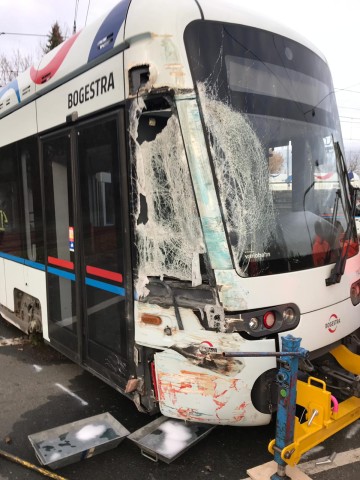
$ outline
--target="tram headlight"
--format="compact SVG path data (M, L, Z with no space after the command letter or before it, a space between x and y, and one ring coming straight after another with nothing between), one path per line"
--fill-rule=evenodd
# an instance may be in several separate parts
M282 314L284 322L286 322L286 324L290 325L294 324L297 318L294 309L291 307L286 307L288 308L284 309Z
M253 331L257 330L259 326L260 323L258 318L254 317L252 317L249 321L249 328Z
M358 280L358 281L352 284L350 288L350 296L352 303L354 306L360 303L360 280Z
M237 332L250 339L264 337L296 328L300 320L300 311L297 305L293 303L289 303L280 305L272 306L262 309L237 312L229 312L225 317L225 331L228 333Z

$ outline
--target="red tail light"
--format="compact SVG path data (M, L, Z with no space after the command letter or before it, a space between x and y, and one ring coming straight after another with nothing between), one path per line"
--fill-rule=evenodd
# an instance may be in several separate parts
M352 302L354 306L360 303L360 280L358 280L358 281L352 284L350 290L350 297Z
M276 320L276 316L274 312L273 311L269 311L265 313L263 317L263 323L265 328L270 329L275 325Z

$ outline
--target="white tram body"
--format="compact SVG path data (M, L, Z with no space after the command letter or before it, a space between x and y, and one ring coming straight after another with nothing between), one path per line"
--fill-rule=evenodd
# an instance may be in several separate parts
M6 187L0 178L0 199L9 222L0 245L0 300L2 316L26 331L40 327L45 340L132 398L139 408L151 411L158 405L163 415L200 422L243 426L268 424L272 413L259 398L263 391L254 385L267 383L266 372L276 368L276 359L260 353L280 351L282 337L288 334L301 338L301 346L313 352L329 349L357 330L360 316L360 255L353 243L339 282L326 283L338 261L335 254L314 264L312 240L319 222L328 236L335 235L335 204L350 243L353 236L349 202L330 138L342 144L336 107L326 96L332 89L325 59L318 50L299 34L239 6L236 0L216 2L209 0L122 0L113 10L63 43L0 91L0 166L6 149L29 138L36 139L40 161L44 246L39 233L36 255L30 234L33 228L32 195L21 194L22 254L6 248L7 229L12 228ZM111 147L98 148L93 137L112 114L119 146L120 169L91 167ZM269 153L278 147L290 149L290 157L282 165L283 176L292 180L279 190L269 180ZM110 237L122 248L120 270L104 256L112 245L106 243L116 210L122 210L120 237ZM327 160L301 164L301 149L311 136L323 139L319 146L333 152ZM102 330L108 325L92 318L101 310L110 323L124 323L125 340L120 354ZM311 188L315 167L333 172L334 189ZM223 358L225 351L260 352L257 358ZM105 205L109 185L122 187L122 194L114 197L114 208ZM57 145L58 132L71 143L63 152ZM308 55L314 63L314 70L300 71ZM26 169L26 153L17 157L21 169ZM96 191L89 205L90 213L83 214L89 194ZM66 331L74 339L73 348L61 334ZM118 304L124 305L120 313L105 310ZM280 83L270 88L271 75ZM104 264L91 264L102 255ZM334 191L342 190L340 201ZM87 143L81 144L84 130Z

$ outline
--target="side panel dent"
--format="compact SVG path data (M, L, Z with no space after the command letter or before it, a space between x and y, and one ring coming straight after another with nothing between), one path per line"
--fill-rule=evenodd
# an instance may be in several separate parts
M209 369L198 367L177 352L169 349L155 355L155 367L158 390L159 406L162 414L166 416L185 420L216 424L250 426L264 425L270 422L271 415L262 413L255 409L251 401L251 390L256 379L265 371L276 366L274 357L245 358L234 360L243 363L243 369L231 369L236 375L225 375ZM274 351L274 341L265 341L260 347L262 351ZM253 350L259 350L255 344ZM254 344L259 342L250 342Z

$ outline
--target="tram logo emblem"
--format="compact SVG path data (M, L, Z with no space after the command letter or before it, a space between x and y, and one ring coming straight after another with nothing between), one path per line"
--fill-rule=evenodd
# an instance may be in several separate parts
M341 322L340 318L338 318L336 314L332 314L330 317L329 321L325 324L325 328L327 328L330 333L334 333L336 331L337 327L340 323Z
M199 348L199 353L203 355L206 355L210 353L217 353L217 348L213 346L214 345L210 342L208 341L204 341L200 343Z

